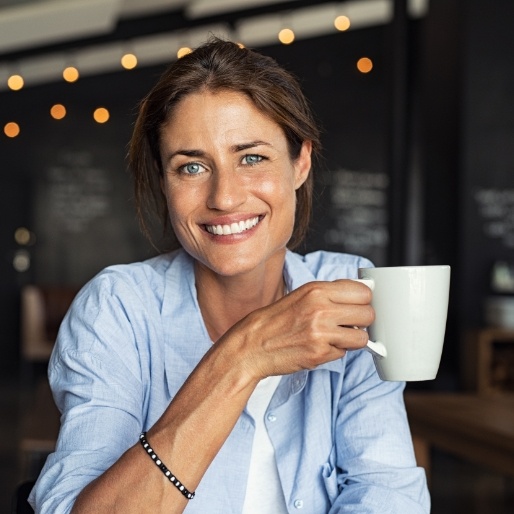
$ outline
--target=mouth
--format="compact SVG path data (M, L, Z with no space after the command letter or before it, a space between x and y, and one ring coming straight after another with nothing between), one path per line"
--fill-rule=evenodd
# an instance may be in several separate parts
M262 219L262 216L257 216L243 221L235 222L230 224L216 225L204 225L206 231L214 235L223 236L238 234L240 234L255 227Z

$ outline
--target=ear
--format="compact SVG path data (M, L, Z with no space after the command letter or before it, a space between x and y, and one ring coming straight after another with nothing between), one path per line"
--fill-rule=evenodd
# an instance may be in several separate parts
M295 189L298 189L305 181L310 173L311 165L312 141L303 141L300 153L298 157L294 163L295 173Z

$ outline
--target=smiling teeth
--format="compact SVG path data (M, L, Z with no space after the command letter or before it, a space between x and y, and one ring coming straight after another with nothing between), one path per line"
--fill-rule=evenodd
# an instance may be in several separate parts
M245 221L241 221L238 223L233 223L229 225L206 225L206 230L210 233L216 235L229 235L238 234L250 229L257 225L259 222L259 217L255 217Z

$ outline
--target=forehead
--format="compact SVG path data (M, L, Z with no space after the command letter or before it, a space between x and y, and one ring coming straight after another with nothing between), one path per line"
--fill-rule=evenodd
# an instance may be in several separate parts
M282 128L268 114L264 112L244 93L227 90L219 91L204 91L191 93L179 100L170 113L168 119L163 126L163 133L169 135L171 132L180 137L198 130L207 131L218 134L239 131L243 133L261 131L266 131L271 134L283 134Z

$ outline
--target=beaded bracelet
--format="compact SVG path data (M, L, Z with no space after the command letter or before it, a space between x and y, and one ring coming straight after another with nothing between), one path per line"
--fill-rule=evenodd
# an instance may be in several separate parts
M159 468L173 485L189 500L194 498L196 492L190 492L171 472L159 458L150 446L149 442L146 438L146 432L142 432L139 439L141 444L148 454Z

